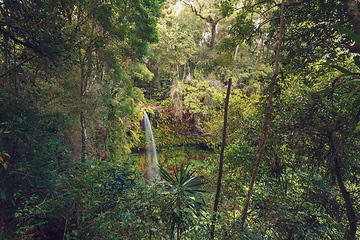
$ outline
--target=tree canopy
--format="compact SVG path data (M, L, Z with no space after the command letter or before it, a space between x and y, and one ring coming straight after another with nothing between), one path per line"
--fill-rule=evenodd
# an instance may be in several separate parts
M359 239L360 179L359 157L360 109L359 81L360 55L360 14L357 0L246 1L232 0L219 1L185 0L172 1L152 0L138 0L14 1L0 1L0 238L5 239L350 239ZM143 119L144 110L150 117L158 152L161 179L150 183L144 178L147 163Z

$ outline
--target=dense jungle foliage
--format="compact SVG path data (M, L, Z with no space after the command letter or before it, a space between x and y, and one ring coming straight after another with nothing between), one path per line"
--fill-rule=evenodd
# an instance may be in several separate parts
M0 239L332 239L360 240L359 220L360 210L360 16L357 0L252 0L60 0L2 0L0 7ZM146 180L147 165L143 114L146 110L151 120L158 154L160 179ZM224 97L229 89L230 99Z

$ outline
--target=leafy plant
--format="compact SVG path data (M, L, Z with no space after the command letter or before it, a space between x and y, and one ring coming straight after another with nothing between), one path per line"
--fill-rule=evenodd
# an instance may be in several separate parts
M171 206L170 229L171 235L173 238L176 228L177 239L180 239L181 234L194 223L197 217L204 217L203 213L205 210L205 203L202 197L204 191L199 189L205 184L200 180L200 176L195 175L198 168L192 170L190 166L183 163L181 163L179 167L174 171L174 176L171 176L165 169L160 166L159 169L161 178L163 178L163 184L166 190L165 194L169 197Z
M343 98L347 98L358 95L359 89L360 75L358 72L350 70L338 65L330 64L326 65L339 71L343 74L336 78L332 82L331 87L330 87L318 92L319 93L330 93L333 100L334 91L340 88L347 89L351 90L343 93ZM332 27L338 30L342 34L346 35L354 41L356 45L360 45L360 36L353 32L347 29L337 25L333 25ZM360 56L355 56L352 62L356 67L358 71L360 68Z

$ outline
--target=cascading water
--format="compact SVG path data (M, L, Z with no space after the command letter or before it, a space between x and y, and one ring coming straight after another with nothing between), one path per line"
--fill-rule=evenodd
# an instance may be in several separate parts
M146 154L147 166L146 175L146 179L150 181L154 180L159 178L158 168L158 164L156 148L154 139L152 129L148 115L146 111L144 111L144 120L145 134Z

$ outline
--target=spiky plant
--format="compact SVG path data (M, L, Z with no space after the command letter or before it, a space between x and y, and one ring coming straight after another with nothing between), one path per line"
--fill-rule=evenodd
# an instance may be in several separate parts
M186 230L188 223L193 222L195 218L203 216L205 209L205 203L202 197L205 191L199 189L205 184L200 180L200 176L196 175L197 168L192 170L189 164L180 163L180 166L175 168L174 176L171 176L165 169L159 166L160 176L163 180L162 183L166 191L163 193L167 194L170 200L170 205L172 214L169 219L170 223L170 228L172 239L176 229L177 235L177 239L179 239L183 231Z

